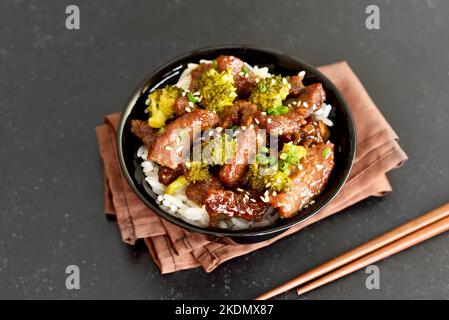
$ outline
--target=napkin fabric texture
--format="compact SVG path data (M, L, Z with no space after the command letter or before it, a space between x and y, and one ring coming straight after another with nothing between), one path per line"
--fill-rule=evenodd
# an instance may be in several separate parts
M380 197L393 190L385 173L402 165L408 158L399 145L397 136L371 99L362 84L346 62L340 62L319 68L339 89L352 111L357 126L357 150L355 163L349 179L339 194L323 211L304 222L267 241L251 244L236 244L230 238L213 239L206 235L193 233L167 222L143 204L130 188L121 172L117 158L115 136L120 114L116 113L106 116L104 124L96 128L97 137L104 168L104 182L105 212L110 215L115 215L123 241L133 245L137 239L144 239L152 258L163 274L201 266L206 272L210 272L223 262L262 248L302 229L308 225L325 218L371 196Z

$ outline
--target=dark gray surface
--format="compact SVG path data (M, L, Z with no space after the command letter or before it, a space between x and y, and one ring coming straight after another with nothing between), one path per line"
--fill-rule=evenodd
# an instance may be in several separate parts
M0 298L150 298L154 299L251 298L329 259L449 200L449 124L449 1L444 1L255 1L15 1L3 0L0 6ZM397 132L410 159L405 166L389 175L395 192L382 199L370 199L258 252L230 261L209 275L199 269L161 276L141 243L134 248L121 243L115 222L104 218L103 211L102 167L99 159L94 130L105 114L121 110L128 95L137 83L155 68L170 58L195 48L222 43L246 43L270 47L298 56L316 65L347 59L385 116ZM449 235L444 235L377 264L381 270L381 289L369 291L365 287L366 274L362 271L304 296L305 299L350 299L449 298ZM373 2L381 7L381 31L368 31L365 27L365 7ZM68 31L65 27L65 7L73 2L81 8L81 31ZM81 291L65 290L65 267L71 263L81 267ZM291 292L279 298L296 299L295 293Z

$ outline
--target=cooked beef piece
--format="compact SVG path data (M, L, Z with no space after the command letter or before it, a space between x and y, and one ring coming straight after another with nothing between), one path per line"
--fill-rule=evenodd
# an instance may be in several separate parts
M245 98L249 97L252 92L256 89L258 85L257 78L253 73L250 72L246 75L241 75L241 74L234 77L234 81L236 89L237 89L237 93L241 98Z
M314 104L317 108L320 108L323 103L325 102L326 98L326 94L323 87L321 83L315 83L304 88L304 89L300 95L299 94L298 101L302 101L302 105L306 108L312 108ZM304 103L308 103L305 106Z
M150 149L156 137L157 129L150 127L146 121L138 120L131 120L131 132L136 136L141 139L145 146L149 149Z
M175 101L174 106L175 114L177 118L189 112L186 110L193 110L193 109L189 104L189 100L188 98L184 96L179 96Z
M239 108L235 106L235 102L234 105L226 107L221 112L219 116L220 120L220 126L225 129L231 128L233 126L239 123L240 121L240 112Z
M290 89L289 94L293 96L298 96L303 91L305 87L302 82L302 78L299 76L293 76L289 78Z
M262 202L256 199L245 197L243 193L236 193L232 191L224 190L210 190L207 195L205 202L206 209L209 214L212 225L216 225L220 220L227 219L234 217L240 217L249 220L256 220L260 218L267 209L266 205Z
M207 110L201 109L196 109L191 112L185 114L169 123L161 134L157 136L149 151L148 159L156 162L163 166L166 166L172 169L176 169L183 161L186 153L189 149L190 145L193 140L193 134L195 129L203 131L215 126L219 120L217 114Z
M256 77L253 73L248 70L247 74L243 73L242 72L244 65L243 61L233 56L224 56L222 55L216 59L217 65L217 70L220 72L225 71L229 69L234 78L234 82L237 92L240 97L248 97L251 93L257 86Z
M158 178L159 182L165 185L168 185L178 178L181 174L182 176L183 171L181 167L175 168L177 169L172 169L168 167L164 166L160 166L158 172Z
M327 142L329 139L331 134L329 129L326 124L322 121L319 121L318 124L318 131L321 136L322 140L325 142Z
M314 107L313 106L306 108L302 106L300 107L295 108L295 112L296 112L300 115L305 119L309 118L313 113L314 111L312 107Z
M193 71L192 69L191 76L191 81L189 89L192 91L198 90L197 89L197 83L199 79L203 73L211 68L212 68L212 64L201 64L199 65Z
M307 148L314 144L320 144L327 141L329 138L330 134L329 130L325 124L321 121L315 121L309 118L307 124L301 128L301 145Z
M306 122L301 114L295 111L290 111L289 113L282 115L266 115L259 111L255 114L255 119L257 119L256 123L258 123L260 127L266 129L268 133L275 134L282 136L292 135L300 131L301 126L305 124Z
M252 123L255 115L257 111L257 109L256 105L246 101L241 100L236 102L240 110L241 118L240 125L249 128Z
M256 131L254 128L248 128L241 133L237 135L236 140L236 148L234 157L229 161L221 167L219 175L221 181L225 184L229 186L234 186L245 174L247 170L248 165L254 158L257 144Z
M229 56L221 55L216 59L217 65L217 71L220 72L227 71L229 68L231 75L236 76L241 72L244 65L244 62L238 58L237 58L233 56Z
M247 101L243 100L237 100L233 105L226 108L220 113L220 126L226 129L231 127L235 125L239 125L249 127L252 123L254 116L257 111L257 107L253 104Z
M197 182L192 184L189 184L186 189L186 194L187 198L199 205L204 205L206 200L208 191L211 190L222 190L223 186L219 179L212 174L210 179L206 181Z
M328 180L334 165L334 145L329 143L316 146L307 150L307 156L302 162L302 169L297 171L290 177L292 181L290 190L276 195L277 196L270 195L270 201L272 206L278 209L279 213L282 218L289 218L295 215L298 211L302 209L317 195L322 192Z

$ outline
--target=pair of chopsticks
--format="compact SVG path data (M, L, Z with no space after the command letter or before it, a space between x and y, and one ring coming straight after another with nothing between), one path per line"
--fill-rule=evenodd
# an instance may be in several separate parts
M299 287L297 290L298 296L329 283L381 260L427 240L445 232L449 230L449 202L443 206L413 220L334 259L268 292L255 299L258 300L265 300L283 293L291 289Z

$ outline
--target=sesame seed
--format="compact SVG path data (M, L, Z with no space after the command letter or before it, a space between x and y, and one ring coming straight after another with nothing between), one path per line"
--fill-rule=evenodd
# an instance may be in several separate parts
M250 201L254 203L256 203L256 200L251 198Z
M273 191L272 195L275 196L277 195L277 192L275 191Z
M261 114L265 116L267 113L265 112L261 112Z
M249 128L252 129L254 129L254 125L252 123Z
M247 128L246 127L246 126L243 126L241 127L244 132Z
M285 84L289 83L288 82L286 78L282 78L282 82Z
M297 105L297 101L293 101L292 103L293 105Z
M246 195L245 193L244 198L249 199L249 197L247 193Z
M269 202L265 199L265 198L261 196L260 199L265 203Z
M199 93L201 92L197 91L193 93L194 96L198 96L201 94Z
M298 73L298 76L303 79L305 77L306 73L305 71L302 71Z
M189 102L188 105L193 108L194 106L193 102Z
M266 188L270 187L271 186L271 182L270 182L266 184Z
M272 119L270 118L268 118L267 120L267 124L268 122L269 124L272 123Z
M246 74L243 72L239 72L238 74L239 76L243 76Z
M242 192L244 192L244 190L240 188L237 188L237 191Z
M167 146L166 145L165 150L169 151L173 149L172 148L171 146Z
M259 120L256 118L255 120L256 124L259 124Z
M151 100L149 97L145 102L146 105L149 105L151 101Z
M249 78L249 74L245 74L244 78L245 76L245 78Z
M271 82L273 84L277 83L276 82L275 79L272 79Z
M220 133L221 131L222 133L223 128L222 127L218 127L217 126L216 131Z
M259 83L260 81L259 77L258 79L257 77L255 80L256 83Z
M269 193L268 189L266 192L265 190L264 196L267 197L268 197Z
M305 102L303 103L304 107L308 108L308 104L309 103Z
M182 93L182 96L186 96L186 92L184 90Z
M186 107L185 110L186 112L190 113L192 111L190 107Z

